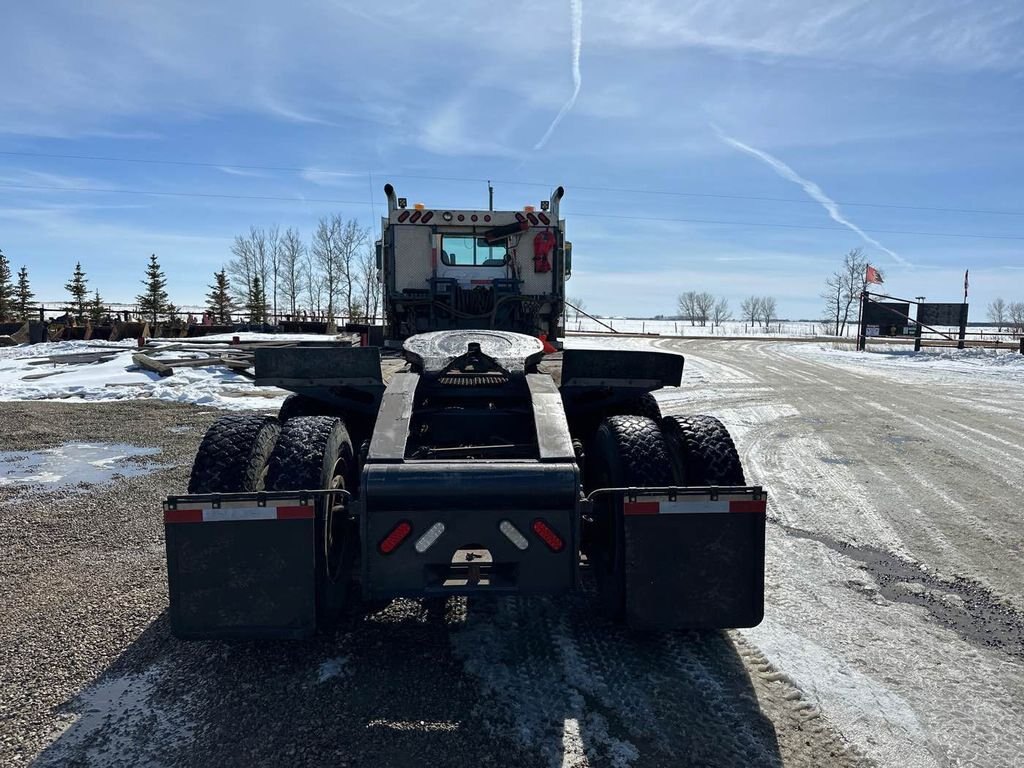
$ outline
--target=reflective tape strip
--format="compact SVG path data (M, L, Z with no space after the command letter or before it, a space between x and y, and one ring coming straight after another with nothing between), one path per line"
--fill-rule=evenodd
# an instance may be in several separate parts
M286 507L277 507L277 519L314 519L314 506L288 506Z
M760 500L742 500L730 502L730 512L741 512L765 514L767 503L765 498Z
M679 497L674 501L662 500L624 501L623 514L632 516L666 514L728 513L735 512L755 513L764 514L766 510L766 500L736 499L721 499L713 501L706 497L695 496L691 497Z
M181 509L169 509L164 511L164 523L230 522L266 520L314 519L314 506L303 506L225 507L217 508Z
M169 509L164 511L164 523L191 523L203 521L203 511L200 509Z

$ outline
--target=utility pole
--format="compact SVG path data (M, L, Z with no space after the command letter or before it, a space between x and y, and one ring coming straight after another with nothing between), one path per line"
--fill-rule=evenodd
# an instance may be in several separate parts
M492 185L490 180L488 180L489 207L488 210L493 211L494 197L494 189Z

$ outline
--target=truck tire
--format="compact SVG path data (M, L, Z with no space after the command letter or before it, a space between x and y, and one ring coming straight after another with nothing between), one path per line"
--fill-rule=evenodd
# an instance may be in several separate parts
M674 482L668 447L656 421L646 417L625 415L608 417L599 426L587 454L587 491L603 488L638 486L670 486ZM625 560L623 503L621 498L606 495L595 498L592 521L586 536L588 560L592 563L601 601L611 618L621 621L625 607Z
M290 394L283 402L278 415L279 420L283 423L292 418L299 417L325 415L323 406L313 399L299 394Z
M669 416L661 420L661 428L668 444L676 483L683 486L744 486L745 480L742 465L733 441L726 427L715 417L703 415Z
M269 461L266 486L269 491L325 490L342 489L354 494L358 472L352 443L342 419L323 416L295 416L286 420ZM356 550L356 531L344 511L335 511L339 499L330 498L315 519L316 597L318 627L325 630L333 628L346 603Z
M188 489L189 494L252 492L263 490L267 462L280 432L280 424L275 417L254 415L228 415L220 418L208 429L198 449L191 472Z
M633 414L646 417L652 419L657 422L662 418L662 413L658 402L652 393L648 392L641 396L635 400Z

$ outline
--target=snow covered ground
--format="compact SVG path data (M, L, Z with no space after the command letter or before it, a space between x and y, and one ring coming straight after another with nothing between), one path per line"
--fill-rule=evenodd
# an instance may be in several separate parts
M90 341L71 341L34 345L0 348L0 401L54 399L97 401L149 398L170 402L187 403L233 410L279 407L287 393L275 388L256 387L250 379L218 365L176 369L173 376L162 378L152 372L140 369L133 363L132 354L138 350L134 343ZM88 364L39 364L44 357L104 351L109 348L114 354L113 360ZM244 340L325 341L328 337L315 335L242 333L203 337L209 340L230 341L234 335ZM173 352L174 357L196 357L201 355Z
M1017 766L1024 751L1024 537L1018 506L1024 487L1024 355L986 350L886 350L857 353L834 343L703 339L576 337L567 346L666 350L686 355L684 386L658 394L665 412L701 412L719 416L734 434L749 479L769 490L765 620L759 627L725 635L638 638L609 627L596 616L590 595L481 602L452 601L442 610L407 600L352 622L352 631L278 659L279 650L248 646L207 656L167 639L165 625L150 620L167 606L163 582L151 584L143 620L121 636L152 635L135 643L139 664L83 693L76 707L96 712L64 730L42 764L64 765L101 742L155 752L151 731L173 748L174 728L193 728L207 756L234 750L224 735L260 734L245 746L270 764L296 742L290 721L316 721L317 713L345 708L346 738L329 741L373 750L429 745L443 754L480 736L534 756L540 766L756 764L789 766L842 764L840 734L881 767ZM23 377L46 366L26 365L38 348L0 349L0 398L112 399L109 390L174 400L165 380L129 370L130 348L109 363L86 366L33 382ZM0 496L47 472L65 477L68 458L83 451L87 471L125 452L119 445L98 456L81 434L52 453L0 455ZM226 393L255 390L247 379L203 369L181 369L198 377L180 387L198 402L219 407L252 407L273 402ZM155 439L177 444L178 455L162 454L183 485L195 440L176 431L184 413L210 419L208 410L173 408ZM108 623L40 611L17 633L30 634L43 616L63 625L91 626L97 638L109 637ZM89 558L129 581L140 571L131 557L95 557ZM153 571L163 554L155 527L135 549ZM103 488L147 488L146 509L167 489L149 487L156 475ZM103 513L79 507L93 494L73 494L71 519L103 520ZM26 556L18 568L39 570L38 583L53 584L46 558ZM162 706L185 690L199 698L187 713ZM278 671L254 688L239 684L272 667ZM119 379L108 389L95 372L105 365ZM168 411L125 402L118 410ZM233 724L236 710L249 712L245 728ZM120 532L126 524L120 511L108 523ZM153 431L149 413L133 427ZM107 571L96 571L97 585L112 581ZM85 422L95 409L73 406ZM146 439L127 435L113 439L138 444ZM101 601L113 612L120 597ZM386 694L416 689L416 697Z
M929 379L937 382L969 378L1009 380L1024 382L1024 355L1012 349L999 350L980 348L955 349L927 348L918 353L906 348L869 346L866 353L856 353L851 345L806 343L786 345L783 349L788 353L805 360L811 360L853 371L895 378Z

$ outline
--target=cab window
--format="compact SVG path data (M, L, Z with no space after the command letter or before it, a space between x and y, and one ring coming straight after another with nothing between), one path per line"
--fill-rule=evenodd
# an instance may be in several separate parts
M485 239L467 235L442 235L442 244L441 257L442 263L448 266L458 266L469 267L474 266L499 267L505 265L507 254L507 246L505 241L489 245Z

